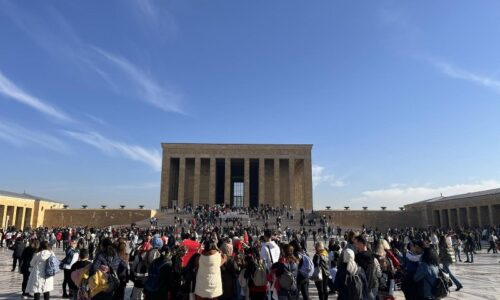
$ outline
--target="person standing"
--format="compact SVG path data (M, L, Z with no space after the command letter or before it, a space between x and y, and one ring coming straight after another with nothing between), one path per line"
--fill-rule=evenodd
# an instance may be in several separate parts
M438 278L439 270L438 263L439 263L437 254L435 250L429 247L424 249L421 259L421 261L413 278L416 283L421 285L420 293L421 294L419 299L428 300L435 299L433 293L433 288Z
M493 250L493 253L497 253L496 244L496 243L498 239L494 231L493 230L489 236L488 240L489 244L489 249L488 247L487 253L488 253L491 251L489 250Z
M379 282L380 277L381 278L382 274L379 263L374 257L371 251L368 250L367 245L367 240L361 235L356 237L355 238L355 244L357 252L355 256L355 261L363 270L365 274L368 286L367 297L366 295L365 299L370 300L376 299L376 295L378 294Z
M88 249L84 248L80 250L79 255L79 260L72 265L70 272L76 271L89 265L92 263L89 259L88 261L89 254ZM72 300L77 300L78 298L78 288L79 288L74 281L70 278L68 284L70 291L71 296L72 294Z
M465 263L473 263L474 261L474 256L473 254L475 250L475 243L473 239L472 233L468 233L470 234L467 234L465 244L464 251L466 255L466 259ZM470 260L469 258L470 255Z
M27 292L33 294L35 300L39 300L42 293L44 300L50 300L50 293L53 289L54 276L46 277L45 272L47 260L52 256L54 256L54 254L50 248L47 241L42 241L39 248L37 253L33 257L30 263L31 271L28 281L27 286Z
M32 240L29 246L25 248L22 254L21 259L20 267L22 275L23 275L22 288L22 293L23 299L27 299L32 297L31 296L27 291L27 285L30 274L30 263L34 255L37 251L39 247L39 243L38 240Z
M439 259L443 266L443 270L448 273L451 279L455 285L456 287L456 291L459 291L463 286L460 281L456 278L449 268L451 264L455 263L455 255L452 247L447 242L445 236L441 236L439 242Z
M66 251L66 254L64 258L61 263L63 271L64 277L62 285L63 294L62 298L68 298L72 297L71 293L71 291L69 295L67 292L67 288L68 284L71 280L71 268L74 263L78 261L79 255L78 251L76 247L77 245L77 241L75 240L71 240L69 244L69 246Z
M316 254L313 257L313 264L315 269L318 268L321 273L321 280L315 282L316 287L318 291L319 300L324 300L328 299L328 282L330 274L329 270L328 257L328 253L325 248L323 242L319 241L315 245Z
M207 300L217 298L223 294L221 271L221 267L225 262L225 256L221 254L216 245L216 241L212 238L204 242L203 252L201 254L198 259L195 290L195 295L198 300Z
M10 271L14 272L16 268L16 264L19 260L19 265L21 265L21 260L22 254L25 248L25 244L23 238L21 237L17 237L19 238L16 238L15 242L10 249L13 250L12 259L13 259L12 266L12 270Z

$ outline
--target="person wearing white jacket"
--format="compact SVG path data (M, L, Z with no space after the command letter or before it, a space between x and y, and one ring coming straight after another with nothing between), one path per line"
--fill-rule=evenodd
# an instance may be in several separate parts
M34 294L34 299L39 300L42 293L43 295L43 299L46 300L50 299L50 293L53 289L53 284L54 276L46 278L45 273L45 269L48 258L54 254L50 248L47 241L41 242L37 253L33 257L30 263L31 272L28 280L26 292Z

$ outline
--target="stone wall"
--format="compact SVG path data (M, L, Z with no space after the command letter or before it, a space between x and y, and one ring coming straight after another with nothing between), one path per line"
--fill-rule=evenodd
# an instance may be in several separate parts
M45 213L43 225L48 227L57 226L82 226L99 227L115 225L127 225L150 218L156 215L156 210L142 209L53 209L49 210L46 210Z
M360 228L364 225L370 228L377 228L383 230L388 228L415 227L425 226L421 221L421 212L417 211L406 211L384 210L323 210L321 211L317 211L318 214L332 217L332 223L336 226L338 225L344 228L350 228L355 229Z

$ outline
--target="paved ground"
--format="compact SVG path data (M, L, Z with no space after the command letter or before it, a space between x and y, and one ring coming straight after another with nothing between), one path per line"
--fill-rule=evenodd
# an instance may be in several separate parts
M452 292L448 299L459 299L482 300L486 299L495 300L500 300L500 254L486 254L484 250L475 256L475 264L458 263L453 266L452 270L462 282L465 287L459 292ZM11 272L11 252L3 248L0 248L0 299L21 299L21 289L22 275L17 272ZM61 295L62 271L55 275L55 289L51 294L51 299L62 299ZM317 293L313 283L311 281L310 290L312 300L317 298ZM404 299L402 292L396 292L396 299ZM62 252L56 251L57 256L62 259ZM331 299L336 299L336 296L331 296Z

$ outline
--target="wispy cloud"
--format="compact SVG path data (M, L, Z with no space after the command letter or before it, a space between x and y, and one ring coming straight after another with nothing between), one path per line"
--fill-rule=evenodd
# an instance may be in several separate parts
M96 123L102 125L107 125L107 123L103 120L100 118L90 114L84 114L85 116L86 117Z
M345 186L345 182L341 178L337 178L337 177L331 174L327 174L324 167L319 165L313 165L312 168L312 173L313 187L317 187L319 184L326 183L330 186L333 187L341 187Z
M138 97L143 100L165 111L169 111L179 113L183 113L180 104L182 96L166 89L159 85L153 78L126 59L117 55L112 54L97 47L92 47L95 51L104 57L107 61L125 73L129 79L134 85Z
M440 70L440 72L451 78L464 80L478 85L492 89L500 93L500 79L498 79L484 75L471 72L460 68L448 63L440 62L434 62L435 66Z
M132 0L130 8L140 24L144 24L148 26L148 32L153 31L155 38L161 40L166 37L177 32L177 25L174 19L174 17L166 7L167 3L166 1L157 1L157 3L152 0Z
M31 130L9 122L0 121L0 139L5 141L16 146L37 145L53 151L61 153L68 153L69 149L65 142L49 134L41 132Z
M109 139L96 132L78 132L66 130L62 130L63 134L99 149L99 150L108 155L120 155L123 157L144 163L148 165L157 171L161 171L161 164L162 158L160 152L154 149L147 149L140 146L128 144Z
M140 100L150 104L166 112L185 113L181 107L182 95L160 84L153 76L122 56L117 55L103 49L91 45L82 40L70 23L54 8L48 10L52 22L48 23L35 15L30 14L9 3L3 10L0 5L0 12L4 12L8 17L44 50L49 54L58 58L63 57L68 59L81 69L88 70L98 75L107 88L116 93L134 94ZM163 12L148 1L137 1L142 12L156 17L152 19L163 20Z
M392 185L388 188L364 191L360 197L353 199L349 202L361 206L377 207L384 206L394 208L414 202L438 197L442 194L444 196L448 196L491 189L500 187L500 180L485 180L476 182L440 186L436 187L426 185L418 186L409 186L398 184Z
M64 121L73 121L67 114L51 105L36 97L30 94L26 91L22 89L15 84L0 71L0 94L30 107L44 114L49 117Z

